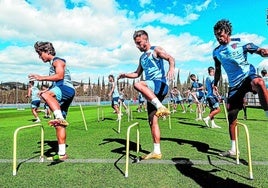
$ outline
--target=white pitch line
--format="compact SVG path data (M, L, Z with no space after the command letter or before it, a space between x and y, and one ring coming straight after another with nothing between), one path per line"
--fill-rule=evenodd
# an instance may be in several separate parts
M219 165L237 165L236 163L231 161L227 161L215 160L216 161L211 160L211 162L204 160L182 160L184 159L175 161L169 160L142 160L138 163L145 164L158 164L177 165L175 164L184 165L190 164L195 165L212 165L210 164ZM116 163L125 163L125 160L123 159L122 158L119 162L118 159L68 159L63 162L68 163ZM20 163L41 163L39 159L18 159L17 162ZM255 165L268 165L268 161L252 161L252 164ZM11 159L0 159L0 163L11 163L14 161ZM53 161L46 160L45 158L44 162L51 162Z

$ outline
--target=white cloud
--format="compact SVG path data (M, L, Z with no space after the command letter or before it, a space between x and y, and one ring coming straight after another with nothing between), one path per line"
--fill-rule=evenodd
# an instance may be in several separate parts
M264 69L267 70L268 70L268 60L267 59L263 59L258 66L258 68L260 71Z
M145 7L144 6L151 3L151 0L139 0L139 3L141 7Z
M177 15L171 14L166 14L158 12L159 13L157 13L153 11L144 11L139 14L139 20L138 24L142 24L151 23L155 21L165 24L167 24L175 26L182 26L188 24L197 19L198 19L199 15L195 14L190 14L185 17L175 16Z
M204 3L196 6L195 9L196 10L199 12L207 9L209 5L211 2L211 0L206 0Z
M262 44L265 40L266 39L262 36L260 36L256 34L240 33L236 34L235 34L231 37L236 38L241 38L242 41L246 43L252 42L257 45L258 45Z
M34 50L33 46L36 41L51 41L55 47L58 56L66 59L74 80L88 82L89 76L92 82L96 82L97 78L111 74L117 74L121 72L130 72L136 70L140 53L136 48L132 38L134 30L142 26L142 28L149 32L151 44L161 46L176 59L176 71L179 67L182 80L188 76L189 71L200 74L199 76L206 75L206 68L212 64L211 53L215 45L211 40L205 41L201 38L185 31L175 34L170 30L170 26L176 26L175 29L193 22L199 19L201 15L198 11L206 10L211 1L207 0L203 4L186 6L186 13L164 12L166 13L156 12L155 8L150 11L135 12L134 10L124 10L113 0L71 0L76 5L87 5L85 6L75 6L68 10L63 0L29 0L25 1L17 0L0 0L0 61L1 65L0 74L0 81L10 81L19 80L23 82L27 82L27 75L34 71L41 74L47 74L49 65L42 62L38 57ZM253 34L239 33L245 38L260 44L264 42L266 38ZM139 0L140 6L144 6L152 3L151 0ZM180 4L175 1L168 7L172 9ZM9 44L9 48L4 46Z

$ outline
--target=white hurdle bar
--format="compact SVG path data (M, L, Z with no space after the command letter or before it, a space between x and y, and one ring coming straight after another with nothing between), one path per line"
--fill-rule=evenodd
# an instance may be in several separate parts
M139 128L140 130L139 123L137 122L133 124L128 127L127 132L126 148L126 158L125 173L125 177L128 177L128 173L129 161L129 148L130 136L130 132L132 128L136 126L137 130L136 128L137 134L137 139L136 137L137 141L136 140L137 144L136 142L137 146L137 157L139 157L139 147L140 137L140 133Z
M14 133L13 144L13 175L14 177L17 173L17 135L20 130L34 127L40 126L41 130L41 145L40 158L40 162L44 162L44 129L42 125L40 124L35 124L31 125L28 125L17 128Z

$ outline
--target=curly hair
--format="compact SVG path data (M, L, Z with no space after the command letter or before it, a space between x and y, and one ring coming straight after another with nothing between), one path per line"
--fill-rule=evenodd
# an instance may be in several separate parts
M53 43L48 42L44 42L38 41L34 44L35 51L39 54L43 52L47 53L51 55L55 56L56 54L55 50L52 44Z
M224 31L230 36L232 33L232 25L230 21L226 19L223 19L219 21L214 25L214 33L219 32L217 31L222 31L220 32Z

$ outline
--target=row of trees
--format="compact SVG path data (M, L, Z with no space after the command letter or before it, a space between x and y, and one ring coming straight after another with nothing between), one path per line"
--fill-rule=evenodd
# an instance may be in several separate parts
M1 83L0 96L0 104L8 104L29 103L28 99L25 97L27 93L27 84L17 83L13 82L11 83ZM99 77L97 83L91 83L90 77L88 83L78 82L73 82L76 89L76 97L83 96L91 96L89 97L97 96L101 98L101 101L107 101L111 99L108 97L109 89L109 83L105 83L104 75L101 82ZM143 76L139 79L127 79L119 80L118 85L118 89L124 88L127 99L135 99L138 95L137 91L132 87L138 80L143 80ZM176 86L183 94L186 89L191 86L191 82L189 76L188 76L187 80L183 83L180 82L180 75L178 70L176 80L169 82L170 88ZM221 78L219 85L219 92L224 96L227 91L228 87L228 83ZM42 84L50 85L46 82L38 82L36 87L40 88ZM201 83L205 84L205 78L203 78Z

